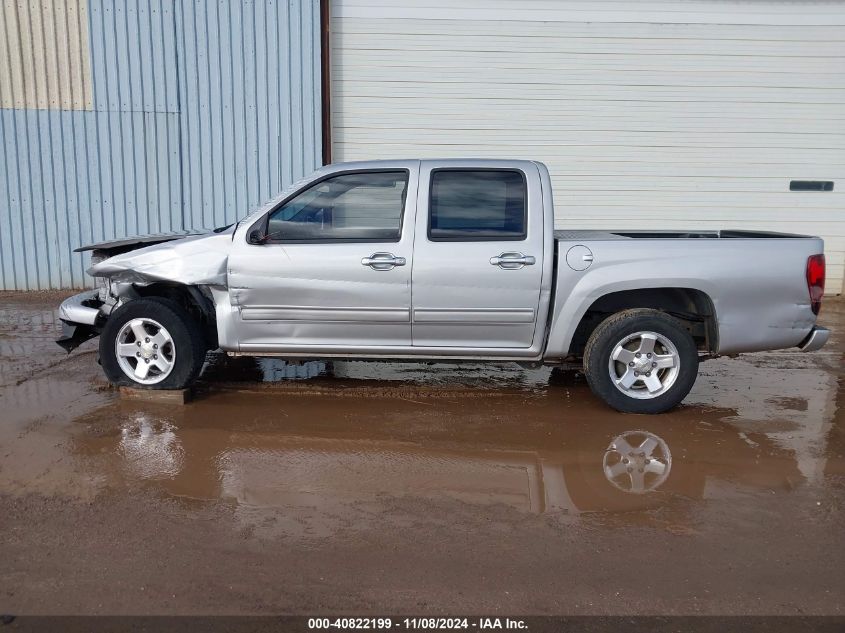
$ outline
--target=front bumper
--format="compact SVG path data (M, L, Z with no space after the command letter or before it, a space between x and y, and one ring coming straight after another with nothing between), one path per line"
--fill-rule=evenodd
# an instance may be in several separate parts
M816 351L825 345L829 339L830 334L830 330L824 327L815 326L811 331L807 337L798 346L801 351L808 352Z
M101 315L99 307L100 304L97 291L87 291L68 298L59 307L59 317L62 323L62 336L55 342L69 353L84 342L100 334L99 322Z
M88 325L95 325L100 314L98 295L98 291L87 291L68 298L60 304L59 313L59 318L64 322Z

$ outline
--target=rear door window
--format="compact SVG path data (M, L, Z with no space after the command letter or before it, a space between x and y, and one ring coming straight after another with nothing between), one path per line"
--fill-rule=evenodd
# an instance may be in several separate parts
M442 169L433 171L431 178L428 238L433 241L520 241L526 239L526 182L524 174L517 170Z

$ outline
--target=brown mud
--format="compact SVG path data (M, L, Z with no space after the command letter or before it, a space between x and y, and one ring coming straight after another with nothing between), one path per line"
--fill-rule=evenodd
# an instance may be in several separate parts
M331 362L290 363L210 355L194 401L184 407L124 400L102 380L93 341L67 356L55 344L57 294L0 296L0 612L23 614L214 613L845 614L845 388L843 370L845 302L826 301L821 320L835 331L831 343L817 354L786 351L707 361L685 405L661 416L618 415L594 399L580 374L544 368L529 370L510 365Z

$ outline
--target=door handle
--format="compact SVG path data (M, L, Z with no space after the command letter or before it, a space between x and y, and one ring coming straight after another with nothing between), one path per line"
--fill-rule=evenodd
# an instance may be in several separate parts
M498 266L503 269L519 269L527 265L534 265L536 261L535 257L517 252L505 252L497 256L491 257L489 261L491 265Z
M368 266L374 270L383 271L390 270L398 266L406 266L406 259L403 257L395 257L392 253L382 252L377 252L368 257L362 258L361 263L364 266Z

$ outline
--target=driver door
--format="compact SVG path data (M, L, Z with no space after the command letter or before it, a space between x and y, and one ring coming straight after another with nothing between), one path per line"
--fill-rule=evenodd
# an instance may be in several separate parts
M297 353L359 353L375 347L411 345L411 274L419 161L401 161L382 169L329 171L284 201L263 218L261 242L247 236L255 233L255 224L237 233L228 275L231 302L236 313L237 337L241 351Z

